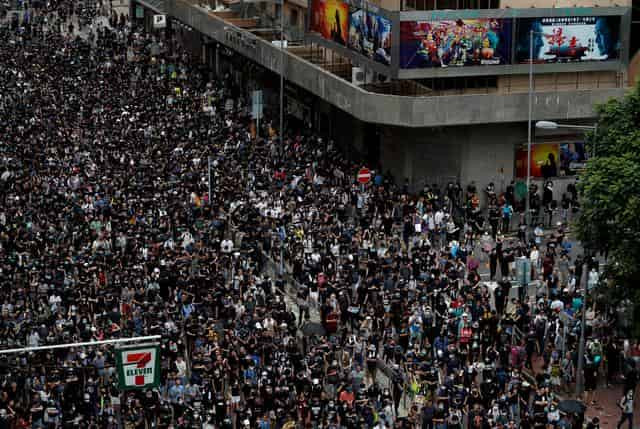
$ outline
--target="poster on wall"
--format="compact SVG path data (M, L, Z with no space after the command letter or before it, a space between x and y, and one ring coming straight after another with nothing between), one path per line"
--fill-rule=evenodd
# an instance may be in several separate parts
M483 18L481 19L465 19L438 21L401 21L400 67L405 69L434 67L468 66L505 64L510 62L512 19Z
M380 15L360 9L350 12L348 43L349 48L373 60L386 65L391 65L391 31L392 25L390 20Z
M613 60L619 58L620 44L619 36L620 16L607 16L605 17L567 17L523 18L518 20L517 28L516 61L520 63L529 63L531 47L530 43L531 31L533 31L533 61L537 63L558 63Z
M349 8L348 4L344 3L340 0L313 0L312 3L310 30L319 33L324 38L345 46L349 29Z
M588 159L588 155L586 150L586 146L584 142L564 142L559 144L559 150L560 168L559 175L574 175L585 167Z
M558 164L559 156L559 143L544 143L532 145L531 154L531 177L557 177L559 174ZM525 144L517 150L516 157L516 177L527 177L527 145Z

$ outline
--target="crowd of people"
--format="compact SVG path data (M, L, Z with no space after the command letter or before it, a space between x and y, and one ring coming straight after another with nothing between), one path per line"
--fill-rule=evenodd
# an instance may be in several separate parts
M515 236L509 234L517 202L512 186L501 193L490 187L482 197L474 185L429 186L414 192L378 169L368 185L356 183L357 161L343 158L340 147L305 130L288 130L282 141L267 120L258 137L230 79L209 80L207 70L180 50L175 37L161 41L113 15L108 26L89 17L82 36L73 27L79 21L68 1L50 1L0 28L0 349L30 347L161 334L161 384L153 389L119 391L113 346L74 347L0 355L0 428L116 427L233 428L574 428L599 425L563 408L561 398L570 396L579 359L583 359L587 392L593 392L599 383L614 383L624 373L625 391L635 391L635 358L639 349L609 334L618 327L608 308L589 307L586 355L578 357L583 283L598 287L598 262L589 255L576 255L561 225L550 235L521 221ZM518 257L529 257L534 288L517 287L512 281Z

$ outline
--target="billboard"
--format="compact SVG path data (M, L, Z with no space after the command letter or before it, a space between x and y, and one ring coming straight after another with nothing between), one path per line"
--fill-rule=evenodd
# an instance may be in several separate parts
M591 61L605 61L619 58L620 50L619 32L620 28L620 16L607 16L605 17L558 17L536 18L522 18L518 20L517 28L516 59L517 63L530 63L530 32L533 31L533 61L537 63L557 63Z
M350 12L349 25L348 44L349 48L373 60L386 65L391 65L391 31L392 25L390 20L380 15L360 9Z
M346 42L349 29L348 18L349 20L349 8L348 4L344 3L340 0L313 0L311 7L311 15L310 30L321 34L323 38L337 43L346 46Z
M584 142L578 141L580 142L564 142L559 144L559 153L560 175L573 175L584 168L588 159L588 155L586 150L586 146Z
M405 69L433 67L494 65L510 63L512 19L482 18L480 19L467 19L432 21L401 21L400 62L400 67Z
M558 177L559 143L543 143L541 144L533 144L531 147L531 177ZM527 177L527 145L525 144L517 150L516 157L516 177Z

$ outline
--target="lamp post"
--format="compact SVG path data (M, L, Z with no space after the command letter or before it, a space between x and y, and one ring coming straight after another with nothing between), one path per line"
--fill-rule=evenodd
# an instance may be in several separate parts
M585 342L586 321L587 303L587 287L588 265L585 260L581 279L582 291L582 306L581 329L578 354L578 364L576 374L576 396L578 400L584 391L584 364Z
M529 79L528 102L528 130L527 153L527 172L526 185L525 214L525 222L528 228L530 225L531 212L530 214L530 193L531 171L531 160L532 138L533 105L533 68L534 60L533 56L534 46L534 34L544 34L530 29L529 36L530 36L529 47Z
M280 79L280 113L279 117L280 123L280 128L279 132L280 138L280 143L282 147L284 140L284 82L285 62L284 39L284 0L280 1L281 6L280 41L281 56Z
M541 129L549 130L562 129L572 129L589 131L593 131L594 135L594 145L592 150L591 158L596 156L596 141L598 126L596 122L594 125L583 125L563 124L559 124L555 122L551 121L537 121L535 127Z
M209 155L208 160L208 202L210 207L212 204L212 169L211 169L213 161L213 157Z
M588 273L588 265L586 261L583 265L581 281L582 291L582 304L581 327L578 354L578 362L576 374L576 396L578 400L584 391L584 364L585 342L587 300L588 294L587 290L588 286L587 281ZM587 125L560 124L550 121L537 121L536 128L549 130L562 129L591 130L594 134L594 146L592 152L592 157L596 156L595 146L595 142L597 135L597 123L592 126ZM585 248L585 254L589 254L587 248Z

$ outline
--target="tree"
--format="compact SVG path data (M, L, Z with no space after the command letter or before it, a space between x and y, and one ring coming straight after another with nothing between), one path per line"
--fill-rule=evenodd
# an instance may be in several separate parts
M630 298L635 304L634 326L636 335L640 334L640 83L622 99L614 99L602 105L597 106L598 120L597 136L592 133L587 138L590 153L595 153L595 157L590 161L580 178L578 186L581 204L581 214L575 224L577 235L585 247L593 251L599 251L608 257L606 275L611 284L616 286L614 294L621 298Z

